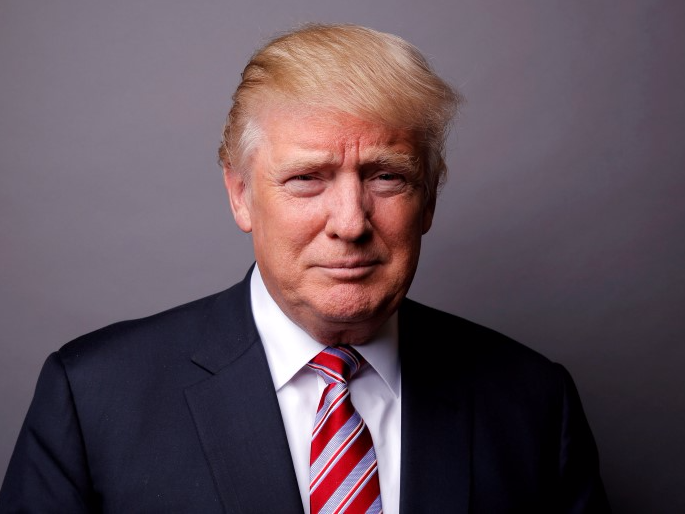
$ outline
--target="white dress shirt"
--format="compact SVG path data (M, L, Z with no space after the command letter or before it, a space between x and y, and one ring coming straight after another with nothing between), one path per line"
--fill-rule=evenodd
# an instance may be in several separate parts
M251 277L251 303L257 328L265 349L285 428L305 512L309 514L309 463L311 435L315 414L326 383L306 364L325 347L313 339L283 313L266 289L256 264ZM366 423L371 433L377 458L384 514L399 514L401 407L401 382L398 350L397 314L395 313L382 328L373 340L356 348L370 365L363 368L351 380L349 386L352 402Z

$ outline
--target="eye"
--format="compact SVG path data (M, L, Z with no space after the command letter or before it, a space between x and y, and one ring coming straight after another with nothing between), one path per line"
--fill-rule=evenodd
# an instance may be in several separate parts
M400 180L403 178L398 174L396 173L386 172L378 175L377 178L378 180L385 181Z
M286 190L292 195L298 197L305 197L314 196L323 191L325 185L321 179L311 174L297 174L289 178L285 183Z
M407 184L407 180L405 175L401 173L388 171L381 171L370 177L369 184L372 190L378 194L389 195L397 194L403 191Z

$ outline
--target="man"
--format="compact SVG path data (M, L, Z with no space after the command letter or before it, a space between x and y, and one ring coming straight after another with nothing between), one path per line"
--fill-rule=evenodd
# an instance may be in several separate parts
M417 268L422 236L430 229L439 187L446 171L443 144L461 95L435 74L418 51L400 38L358 26L309 25L273 40L251 58L236 92L219 153L233 215L241 230L252 233L256 262L243 281L225 291L147 318L114 324L70 342L47 359L0 494L1 512L244 512L504 513L609 512L599 472L597 451L573 382L563 367L496 332L405 298Z

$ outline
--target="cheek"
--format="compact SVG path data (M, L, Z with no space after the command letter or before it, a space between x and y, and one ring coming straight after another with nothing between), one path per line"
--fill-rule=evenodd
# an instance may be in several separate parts
M261 244L266 253L274 257L278 255L282 260L292 259L312 240L321 229L321 210L305 202L281 201L277 199L271 199L260 206L259 213L259 221L253 231L260 239Z
M413 249L415 245L420 240L423 230L423 213L420 207L411 202L407 203L403 202L397 202L393 204L379 205L376 212L378 213L374 218L374 224L379 231L384 234L387 242L397 249L404 247L408 250Z

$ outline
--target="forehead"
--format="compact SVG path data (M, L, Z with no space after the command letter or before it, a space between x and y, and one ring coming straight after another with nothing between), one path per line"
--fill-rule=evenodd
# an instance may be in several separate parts
M377 122L364 120L349 114L294 106L286 107L281 106L264 110L259 120L263 137L262 146L274 157L297 156L303 158L310 156L314 159L340 160L351 154L365 161L378 160L392 154L400 154L415 156L416 150L413 134L409 131L390 127Z

